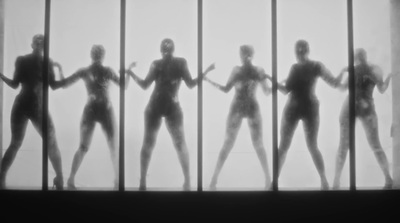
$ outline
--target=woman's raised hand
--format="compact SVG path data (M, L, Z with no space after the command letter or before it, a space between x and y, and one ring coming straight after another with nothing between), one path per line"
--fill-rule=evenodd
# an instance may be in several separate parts
M135 60L134 62L133 62L129 65L128 70L130 70L135 67L136 67L137 63Z
M206 70L205 69L204 74L206 74L215 69L216 65L215 67L215 63L212 63L212 64L208 66Z

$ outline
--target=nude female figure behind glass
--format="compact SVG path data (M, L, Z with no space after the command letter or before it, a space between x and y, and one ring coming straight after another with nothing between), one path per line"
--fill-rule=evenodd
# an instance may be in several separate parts
M218 180L219 175L226 160L233 147L243 119L247 118L248 123L254 148L256 152L264 173L265 181L265 188L269 188L271 183L268 167L265 149L264 148L262 136L262 119L258 103L256 97L257 86L260 84L266 96L271 91L266 82L267 76L262 68L253 65L252 61L254 54L254 50L252 46L248 45L244 45L240 47L240 57L243 65L234 67L227 84L223 86L205 77L204 79L220 90L227 93L235 86L235 95L231 105L226 124L226 134L224 143L220 152L213 176L210 185L210 190L215 190Z
M146 177L151 157L156 141L157 134L160 127L163 116L168 130L171 135L182 169L184 177L183 190L190 190L189 156L184 134L183 121L183 115L178 98L178 93L181 81L183 80L189 88L195 87L200 80L192 78L188 69L186 59L173 56L175 46L171 39L164 39L161 43L160 50L162 55L162 59L154 61L151 66L146 78L143 80L131 71L131 65L126 72L130 75L141 88L146 89L155 81L155 87L145 111L145 130L141 152L141 160L140 181L139 190L147 190ZM202 77L214 68L211 65L203 74Z
M105 48L101 45L93 45L91 52L92 65L82 68L70 76L58 82L58 86L66 88L80 79L82 79L85 83L88 95L88 99L83 112L80 125L80 145L74 156L70 175L67 182L68 189L76 190L75 181L75 177L82 162L89 149L94 131L96 123L100 124L105 134L110 152L112 164L114 172L114 189L118 188L118 162L117 139L117 131L115 115L109 95L109 86L111 81L120 86L120 79L117 75L111 68L103 66L102 62L103 62L105 55Z
M23 142L29 119L41 137L42 136L43 102L43 63L44 35L38 34L33 37L31 46L33 50L32 53L16 58L14 76L12 80L0 73L0 78L9 86L14 89L21 85L20 93L16 96L11 113L11 132L12 136L10 144L5 153L1 164L0 179L0 188L3 189L6 187L6 175L14 160ZM53 183L57 190L63 189L63 184L62 161L56 138L55 128L50 114L48 114L48 156L57 176L53 179ZM53 66L57 66L57 63L53 63L50 59L49 63L50 67L48 68L49 84L53 90L57 88Z
M384 93L388 87L392 76L390 73L384 81L382 71L378 66L371 64L367 61L367 52L361 48L355 51L355 65L354 69L355 81L355 114L357 119L361 120L369 144L373 151L383 173L385 178L385 184L384 189L391 189L392 187L393 181L390 175L388 161L379 139L378 120L374 105L373 92L376 85L380 93ZM333 189L339 189L340 185L340 177L346 158L349 147L349 98L347 97L343 104L340 116L340 142L337 154L335 174L333 185ZM341 85L341 89L347 89L348 85L347 81ZM347 67L342 70L341 74L347 72L348 68Z
M284 163L285 159L291 143L294 133L299 121L302 120L307 146L320 177L321 183L321 189L325 190L329 188L329 184L326 177L324 163L322 155L319 150L317 140L319 125L319 102L315 94L315 89L317 78L320 77L331 86L335 88L339 86L342 78L342 74L335 78L331 73L321 62L315 61L309 59L309 45L307 41L303 40L298 40L295 45L295 51L297 63L292 66L285 84L279 84L278 89L282 92L289 95L282 115L280 135L280 142L278 152L278 178Z

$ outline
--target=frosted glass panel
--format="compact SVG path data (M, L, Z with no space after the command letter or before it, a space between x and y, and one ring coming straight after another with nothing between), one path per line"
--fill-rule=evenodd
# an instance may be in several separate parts
M41 91L42 85L34 82L40 80L42 73L39 71L42 67L42 60L40 56L33 56L31 44L34 35L44 33L44 1L19 0L15 1L4 1L4 58L0 58L4 64L3 72L6 77L17 81L18 87L13 89L3 83L3 124L2 128L3 138L2 145L3 149L2 172L0 178L5 177L6 171L5 186L9 189L41 189L42 164L42 139L38 133L41 129L42 96ZM35 94L28 90L35 86L41 90ZM14 129L14 140L12 140L11 128ZM26 55L30 55L19 59L17 64L17 57ZM34 78L27 78L28 75ZM16 154L15 159L11 158Z
M64 179L67 189L73 189L73 178L76 189L114 189L114 175L111 150L116 158L115 167L118 167L118 145L119 135L118 131L119 113L119 86L116 82L119 78L119 57L120 47L119 43L120 23L120 5L118 1L108 0L52 0L50 54L53 60L61 64L65 78L69 80L65 87L51 92L49 100L49 107L54 118L61 151L63 158ZM76 77L75 82L69 79L72 75ZM101 54L105 57L101 62ZM56 75L59 81L61 76ZM80 165L79 159L83 159Z
M183 114L183 120L182 125L190 162L188 171L190 176L192 188L196 186L197 161L197 88L189 89L183 80L177 93L177 97L173 101L161 99L159 103L153 100L158 92L166 92L154 89L159 83L162 89L173 84L173 79L160 84L162 77L157 76L157 80L145 90L140 87L131 78L129 88L126 92L126 140L125 144L126 152L126 187L136 190L139 186L141 154L145 133L156 133L158 124L160 124L158 133L150 140L146 140L144 157L149 157L150 147L154 144L154 150L151 155L151 159L143 158L149 161L148 171L144 175L143 180L147 180L146 184L147 190L181 190L185 179L183 174L180 162L170 134L167 128L167 120L172 125L178 124L181 117L179 113L180 107ZM126 38L126 59L127 69L130 63L136 60L137 66L131 70L141 79L146 79L153 61L161 59L160 45L163 39L168 38L173 40L175 47L174 56L184 58L187 62L187 68L193 79L197 74L197 1L191 0L171 0L167 1L159 0L142 1L134 0L127 1ZM160 66L156 66L157 74L163 75L165 70ZM149 131L145 131L145 112L149 117L147 124ZM187 163L186 158L182 158L183 163ZM167 97L173 89L163 96ZM177 76L183 70L177 70ZM177 84L183 78L177 78ZM176 129L172 131L177 133ZM161 107L153 108L160 105Z
M328 0L283 0L277 2L278 6L278 82L288 79L286 83L293 90L289 95L278 93L278 107L280 151L281 163L283 163L279 180L279 186L281 190L295 190L302 189L319 190L323 183L324 189L331 186L334 174L336 155L339 143L339 117L341 106L346 97L346 93L333 88L320 78L313 79L313 75L319 75L330 71L333 77L337 76L343 67L347 65L347 24L346 1ZM309 59L320 63L308 62L303 65L291 66L297 63L295 52L295 45L298 40L305 40L309 47ZM348 166L343 171L343 177L342 186L348 186ZM307 134L309 138L311 151L309 151L306 141ZM294 134L290 145L290 132L295 129ZM285 163L283 159L285 146L287 150ZM302 86L309 86L299 92ZM289 79L289 73L294 74ZM298 124L296 129L295 123L299 120ZM283 111L287 105L287 112ZM311 94L302 94L307 91ZM303 75L302 79L297 75ZM317 81L313 86L313 80ZM320 172L320 176L316 164Z
M209 190L262 190L269 187L272 173L271 128L271 94L265 95L261 86L267 84L267 93L271 85L270 81L261 79L265 73L271 76L271 38L270 1L262 0L252 1L250 5L248 1L237 1L219 0L215 1L204 1L204 68L215 61L216 69L207 75L209 79L223 86L223 88L228 87L229 91L225 92L204 81L203 117L204 129L203 139L204 157L203 169L204 173L204 189ZM251 66L242 63L240 49L241 45L249 45L254 49L254 53ZM236 69L238 73L232 71Z
M379 88L385 89L385 83L378 83L386 80L392 68L391 59L390 0L381 1L367 0L354 0L354 34L355 56L355 72L357 84L356 91L356 113L357 117L356 128L356 183L357 187L366 189L375 188L375 189L382 188L385 184L385 173L388 177L388 184L390 180L389 176L391 171L392 149L391 129L392 123L392 88L390 82L385 92L380 93Z

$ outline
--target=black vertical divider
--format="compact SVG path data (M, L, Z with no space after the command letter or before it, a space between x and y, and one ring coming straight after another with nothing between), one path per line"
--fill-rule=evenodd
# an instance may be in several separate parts
M272 131L273 137L272 135L273 161L273 182L272 187L273 191L278 191L278 132L278 128L277 99L277 0L271 0L271 14L272 40L271 44L272 54L272 123L273 121L272 127Z
M353 0L347 0L348 28L348 62L349 84L349 130L350 128L349 135L349 152L350 174L350 190L352 191L356 190L356 171L355 148L355 94L354 59L354 54L353 50L354 46L353 23Z
M125 81L125 33L126 23L125 25L126 19L126 0L121 0L120 5L121 3L120 14L120 83L121 81L120 88L120 105L119 138L119 191L125 191Z
M48 130L48 98L49 76L49 52L50 30L50 16L51 0L46 0L45 5L45 12L44 47L43 75L43 93L42 98L43 96L42 119L42 190L47 192L48 188Z
M198 83L198 100L197 98L198 106L198 139L197 170L197 189L199 192L203 191L203 166L202 168L203 162L203 123L203 87L201 79L203 63L203 24L203 0L198 0L198 13L198 19L197 17L198 23L197 31L198 37L198 71L197 73L199 82Z
M355 165L356 167L355 154L355 91L354 56L354 44L353 21L353 0L348 0L348 50L349 84L349 117L350 115L349 124L350 129L349 133L350 145L349 144L350 166L350 190L356 190L356 170Z

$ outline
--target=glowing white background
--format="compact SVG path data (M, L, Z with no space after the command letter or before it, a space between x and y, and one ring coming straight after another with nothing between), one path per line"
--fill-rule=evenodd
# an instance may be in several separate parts
M238 46L244 43L254 44L256 52L254 62L270 73L270 19L269 1L254 1L250 4L239 1L204 1L204 66L217 61L217 69L209 75L221 84L225 83L233 66L239 64ZM347 64L346 1L278 1L278 80L286 79L289 67L295 62L293 51L294 42L300 38L308 39L311 47L311 58L322 61L335 75ZM107 51L105 64L117 70L119 66L119 1L76 1L56 0L52 2L51 39L51 57L63 64L65 74L69 75L77 69L90 64L89 50L93 43L104 44ZM146 75L151 61L159 57L159 43L165 37L172 37L176 43L176 55L187 58L192 77L197 75L197 31L196 1L133 1L127 1L127 22L126 51L127 63L134 60L139 62L136 72L142 77ZM364 46L369 54L370 61L381 66L386 74L390 72L389 1L363 0L354 2L354 16L355 47ZM6 2L5 27L5 75L12 77L16 56L31 52L30 44L32 36L37 33L43 33L44 1L10 0ZM79 123L86 97L85 85L81 82L65 90L50 91L50 110L56 127L57 137L62 154L65 179L69 175L72 156L79 144ZM225 122L233 92L226 94L217 91L204 83L204 187L208 185L225 132ZM126 94L126 183L128 187L138 187L139 152L142 144L143 124L143 113L152 89L143 92L132 80ZM260 166L251 144L247 124L243 122L235 147L222 172L219 186L224 187L261 187L263 180ZM320 109L321 121L319 136L319 145L324 157L329 182L333 179L335 157L339 139L338 118L341 105L346 95L328 87L320 81L316 90L321 103ZM282 174L280 185L287 188L319 187L318 176L305 145L302 126L299 125ZM26 137L8 176L8 184L14 186L40 186L41 168L41 140L29 124ZM182 182L182 173L168 133L162 125L149 171L149 186L171 188L180 186ZM77 186L111 186L112 172L104 136L98 125L90 149L76 178ZM191 159L192 186L196 186L197 110L197 89L188 90L182 83L180 94L181 105L184 112L186 137ZM380 169L367 143L361 126L357 123L357 185L366 187L382 185L383 179ZM391 114L391 88L384 94L374 93L379 121L381 141L390 162L391 160L391 140L390 136ZM271 98L260 94L258 99L263 110L264 143L271 166ZM10 138L9 116L12 104L18 91L6 87L4 91L4 134L3 149L7 148ZM113 86L111 90L114 108L118 118L119 105L118 88ZM280 124L280 116L286 97L279 94L278 115ZM342 174L342 186L348 185L348 170L347 165ZM50 167L50 177L55 175Z

